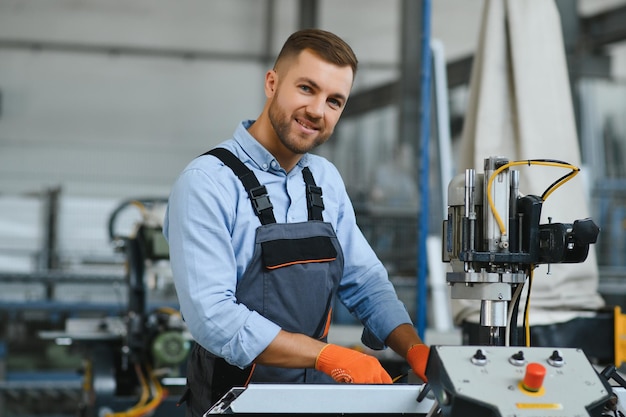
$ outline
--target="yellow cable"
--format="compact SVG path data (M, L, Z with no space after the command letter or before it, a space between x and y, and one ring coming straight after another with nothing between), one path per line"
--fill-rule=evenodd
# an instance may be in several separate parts
M557 161L541 160L522 160L507 163L495 170L488 179L487 186L487 198L490 208L502 235L506 235L506 226L498 213L493 200L491 191L493 182L498 174L512 166L529 165L537 165L571 169L573 171L557 181L553 184L543 193L542 200L544 201L558 188L578 174L580 168L570 164ZM527 296L525 312L525 332L526 346L530 348L530 326L529 322L530 302L530 293L532 286L534 265L530 265L528 294Z
M405 373L401 374L392 379L392 383L395 383L404 377L408 376L408 373Z
M148 366L148 372L152 384L155 390L154 394L151 400L147 404L146 402L149 397L149 388L144 376L138 364L136 366L137 372L142 384L142 395L138 403L127 411L105 414L105 417L141 417L150 413L161 403L164 398L164 390L160 383L151 369Z
M572 171L572 172L553 185L552 187L544 192L543 200L545 201L553 192L566 182L573 178L574 176L578 174L579 171Z
M163 400L165 396L163 388L152 370L149 370L149 374L151 378L151 382L155 389L155 393L153 397L150 402L141 408L133 411L126 417L137 417L144 416L154 411Z
M488 180L487 189L487 197L489 205L502 235L506 235L506 227L495 207L491 193L492 185L494 180L497 175L509 167L523 165L538 165L572 169L572 173L555 184L547 191L545 193L544 201L552 192L575 176L580 170L579 168L573 165L565 163L539 160L525 160L521 161L515 161L505 164L494 171Z
M150 393L148 384L139 364L135 364L135 368L139 379L142 390L141 396L139 402L132 408L134 409L138 408L144 405L148 401Z
M142 390L140 398L136 404L132 407L125 411L121 412L111 413L105 414L105 417L127 417L132 415L132 411L136 410L144 406L148 400L150 395L150 390L144 375L139 364L135 364L135 370L141 386Z
M85 361L84 374L83 379L82 388L84 392L91 393L93 390L93 365L91 360L87 360Z
M145 214L146 210L146 208L144 204L140 201L138 200L134 200L130 202L130 204L138 208L142 214L142 215Z
M165 313L171 315L180 315L180 312L177 310L171 307L166 306L162 306L157 308L157 311Z

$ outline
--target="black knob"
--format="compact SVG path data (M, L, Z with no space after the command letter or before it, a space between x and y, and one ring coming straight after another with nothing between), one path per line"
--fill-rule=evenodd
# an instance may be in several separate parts
M523 351L518 351L518 352L514 354L509 358L509 362L513 365L518 366L523 366L526 362Z
M552 354L548 359L548 363L553 366L556 367L562 367L565 362L563 358L558 350L554 350Z
M596 242L600 229L590 218L583 219L574 221L572 229L573 229L572 234L577 242L582 245L588 245Z
M478 349L474 355L472 356L471 361L473 364L482 366L486 364L487 363L487 359L482 349Z

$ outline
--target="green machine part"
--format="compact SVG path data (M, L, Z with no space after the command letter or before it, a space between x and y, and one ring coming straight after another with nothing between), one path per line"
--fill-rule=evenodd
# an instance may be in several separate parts
M155 363L155 366L171 366L181 364L186 358L190 349L190 341L186 339L180 331L167 331L158 335L153 342L152 347L152 352Z

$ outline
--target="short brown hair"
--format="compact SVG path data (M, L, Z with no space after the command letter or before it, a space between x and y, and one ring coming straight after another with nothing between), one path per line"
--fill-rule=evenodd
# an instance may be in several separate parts
M347 66L351 67L354 75L356 74L358 63L356 56L350 46L344 41L336 35L330 32L318 29L305 29L296 32L289 36L282 48L276 60L274 68L282 60L287 57L294 57L300 54L303 50L308 49L320 57L328 62L342 67Z

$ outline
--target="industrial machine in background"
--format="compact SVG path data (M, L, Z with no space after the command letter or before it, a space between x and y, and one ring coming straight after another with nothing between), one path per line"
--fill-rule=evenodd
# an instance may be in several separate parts
M175 408L175 404L185 385L184 365L192 342L177 307L149 299L149 286L159 286L154 282L147 284L147 269L169 259L169 250L162 233L163 210L167 201L160 199L138 199L124 202L111 214L109 222L109 234L111 242L116 250L125 254L126 264L127 306L122 315L94 318L68 318L64 331L41 332L41 337L55 340L59 344L77 346L85 358L85 367L83 379L83 398L77 409L80 416L134 417L184 414L184 410ZM118 219L129 208L140 209L142 219L135 224L131 233L121 236L116 231ZM152 281L159 279L159 273L149 275Z
M492 157L485 160L484 174L477 174L473 168L453 179L448 190L448 218L444 221L443 254L444 261L450 263L452 271L447 273L447 280L451 287L451 298L456 299L480 300L480 325L489 329L489 345L517 344L517 315L521 291L528 278L528 289L532 284L533 270L540 264L573 263L583 262L587 257L590 245L596 242L599 232L598 226L589 218L575 221L571 224L550 222L546 224L540 224L543 202L558 188L578 173L579 169L565 162L552 160L532 160L512 162L504 158ZM553 182L541 195L520 195L520 172L510 168L521 165L539 165L570 169L570 172ZM501 329L510 329L512 334L503 336Z

